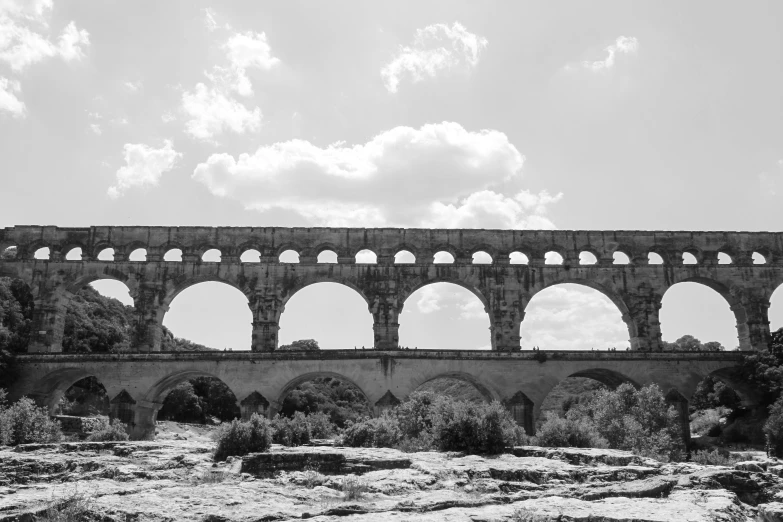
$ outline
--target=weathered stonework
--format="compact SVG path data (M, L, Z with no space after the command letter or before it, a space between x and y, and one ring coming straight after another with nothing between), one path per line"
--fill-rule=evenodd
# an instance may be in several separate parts
M678 282L698 282L722 294L735 315L741 350L765 348L770 334L767 312L771 295L783 281L783 233L712 232L436 230L413 229L141 227L70 228L26 226L0 229L0 251L17 246L17 258L0 262L0 275L20 278L29 285L35 297L34 341L20 360L23 376L11 391L13 396L30 395L52 408L67 388L81 378L94 375L103 383L112 399L112 415L131 421L135 438L149 436L165 394L179 382L198 375L215 375L232 388L246 417L255 413L274 414L284 396L299 383L316 376L331 375L356 384L378 410L404 398L418 386L436 377L450 376L473 382L487 398L505 401L526 428L532 430L545 396L557 383L570 376L592 377L613 386L628 380L638 385L657 382L682 412L700 379L710 374L730 382L750 405L754 393L732 379L740 353L662 354L659 313L664 292ZM519 333L527 305L536 293L560 282L582 284L602 292L618 307L628 328L632 352L519 352ZM345 284L363 297L373 318L376 351L276 352L280 317L288 300L302 288L321 281ZM174 298L186 288L204 281L219 281L235 287L246 296L253 316L252 353L165 354L160 352L163 317ZM420 287L437 282L451 282L472 291L482 302L490 318L492 351L398 351L399 316L408 297ZM102 279L120 280L128 286L137 312L134 347L140 354L76 356L61 354L66 306L75 293L90 282ZM356 264L356 253L366 249L377 254L377 264ZM417 260L411 264L393 264L396 252L409 250ZM316 263L318 255L326 249L337 253L338 264ZM299 253L299 264L279 263L280 253L291 249ZM441 250L451 253L454 264L433 264L433 255ZM562 265L545 265L545 253L554 251L564 258ZM221 251L221 262L203 262L203 253L214 248ZM494 260L491 264L472 264L472 255L484 251ZM260 252L260 262L239 262L243 253L250 249ZM166 251L177 248L182 252L182 262L163 261ZM528 257L529 264L510 264L509 254L519 251ZM598 261L591 265L578 264L582 251L592 253ZM129 261L130 254L137 248L146 249L146 261ZM97 260L100 251L114 248L114 261ZM64 259L73 248L82 248L81 261ZM49 247L49 260L34 259L36 249ZM646 264L649 253L661 255L663 265ZM628 256L630 264L612 264L618 251ZM697 264L682 264L683 253L693 254ZM720 251L731 257L731 264L717 264ZM764 264L752 264L753 252L764 256Z

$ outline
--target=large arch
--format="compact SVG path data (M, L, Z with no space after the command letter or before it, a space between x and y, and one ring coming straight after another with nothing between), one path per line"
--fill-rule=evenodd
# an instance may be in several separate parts
M776 288L771 295L770 300L770 306L768 310L770 332L774 332L783 327L783 284L782 284Z
M288 381L270 404L269 413L270 418L275 416L278 412L285 399L295 388L304 383L322 377L331 377L349 384L359 390L369 406L371 411L374 405L367 393L355 380L351 379L340 373L328 371L315 371L305 373L294 378Z
M415 286L399 305L399 343L401 347L447 349L491 349L490 321L487 298L476 286L466 281L444 277L425 281ZM408 304L415 301L415 307ZM446 331L448 339L444 339Z
M746 322L745 311L738 299L730 292L729 288L717 281L702 277L691 277L679 281L668 287L662 298L659 317L663 342L672 343L686 335L690 335L704 342L717 341L729 351L740 345L738 328Z
M31 390L27 395L31 396L38 404L47 408L50 414L54 414L58 404L66 391L77 382L88 377L94 377L105 387L101 376L90 370L84 367L74 366L70 367L62 368L50 372L36 382Z
M230 281L213 277L187 279L169 291L164 297L159 318L161 326L169 328L176 337L181 337L210 348L221 349L251 350L253 315L249 305L248 290L242 288Z
M569 279L550 283L536 291L525 305L524 318L520 326L520 336L523 347L530 348L534 346L545 349L591 349L604 350L610 348L624 350L630 346L630 339L637 337L637 326L631 318L628 306L620 296L599 282L583 279ZM589 337L584 333L589 328L593 336Z
M279 322L279 347L303 339L315 339L322 349L347 349L363 346L371 349L374 345L373 318L369 310L368 297L351 282L342 280L310 280L302 281L284 297Z
M491 402L499 398L498 394L493 393L490 388L486 386L473 376L464 372L446 372L428 378L417 385L413 391L418 391L439 380L449 380L460 381L473 387L482 398L484 402Z
M208 377L218 379L225 383L239 401L241 399L229 382L225 380L219 375L212 372L192 368L182 370L169 374L155 382L146 393L143 398L151 403L162 405L163 400L168 393L181 383L197 377Z

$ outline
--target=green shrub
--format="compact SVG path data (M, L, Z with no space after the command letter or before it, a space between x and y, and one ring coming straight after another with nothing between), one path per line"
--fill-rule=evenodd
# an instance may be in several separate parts
M763 431L765 435L767 452L769 456L778 457L783 457L783 397L780 397L769 409L769 416L763 428Z
M262 452L268 450L272 442L272 430L269 421L265 418L253 413L249 421L243 422L235 419L230 423L221 425L216 433L217 444L214 455L214 460L223 461L229 456L239 456L254 452Z
M361 500L369 489L368 483L364 480L354 476L345 476L340 487L343 492L345 501Z
M721 418L729 412L728 408L720 407L697 411L692 415L692 419L690 423L690 428L693 433L698 436L706 435L712 437L717 436L722 432Z
M101 418L98 424L86 440L89 441L125 441L129 439L125 424L118 419L113 419L110 424L107 419Z
M393 447L402 439L402 435L397 418L391 413L384 411L379 417L366 419L350 426L344 431L341 441L342 445L353 447Z
M437 401L438 397L432 392L412 392L407 399L396 408L395 412L400 428L404 437L409 438L418 438L424 433L430 432L432 427L432 414L433 404Z
M536 444L548 447L608 448L608 442L601 436L592 420L586 417L560 417L552 412L547 412L543 423L537 431L535 439Z
M497 401L479 404L452 400L448 398L440 398L432 406L432 434L434 443L439 449L447 451L464 451L468 453L487 453L494 454L503 452L505 448L516 445L524 441L525 437L523 431L514 421L507 410Z
M312 438L322 439L331 437L335 432L335 427L331 420L330 416L322 412L315 412L307 416L307 421L310 427L310 434Z
M739 457L733 457L725 450L715 449L711 451L705 450L692 452L690 460L692 462L704 465L709 465L732 466L743 459Z
M11 445L31 443L43 443L60 441L62 435L59 422L52 420L49 416L47 409L43 407L37 407L31 399L24 397L18 401L8 406L0 406L0 443Z
M291 418L282 416L278 414L272 421L271 425L273 430L273 442L289 446L299 446L309 443L311 438L311 428L307 418L302 412L296 412Z

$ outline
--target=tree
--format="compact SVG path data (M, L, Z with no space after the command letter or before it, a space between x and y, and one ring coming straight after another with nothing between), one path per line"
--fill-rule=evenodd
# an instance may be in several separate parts
M20 280L3 277L0 281L0 350L6 350L12 352L25 352L29 343L32 324L32 318L34 306L34 299L28 286Z
M316 351L320 350L318 343L312 339L307 339L303 340L297 340L288 345L283 345L278 348L279 351Z
M711 341L703 343L698 339L691 335L686 334L672 343L664 341L664 350L677 351L688 351L692 352L699 351L724 351L725 349L718 341Z

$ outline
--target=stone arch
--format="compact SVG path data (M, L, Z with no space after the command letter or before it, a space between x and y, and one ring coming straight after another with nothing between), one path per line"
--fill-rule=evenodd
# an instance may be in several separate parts
M451 244L444 243L433 246L430 250L431 252L431 256L428 262L434 264L434 259L437 254L441 252L445 252L451 255L454 261L450 263L438 263L441 264L456 264L459 257L459 252Z
M437 277L433 279L422 281L415 285L409 290L406 290L399 304L399 313L402 313L405 304L413 293L422 288L429 285L439 283L451 283L466 289L475 295L479 299L487 310L489 306L489 301L481 289L470 282L462 280L458 277L453 278L441 275L441 277ZM445 265L449 266L453 265Z
M23 250L25 251L24 259L37 259L35 256L39 250L48 249L49 253L48 257L40 260L51 260L54 249L55 246L45 241L41 240L36 240L23 246Z
M501 254L504 258L508 260L508 264L521 265L529 265L531 257L529 251L525 251L518 249L513 250L507 253ZM519 254L519 256L524 256L526 262L514 262L511 257L515 254Z
M224 255L224 250L212 243L204 243L198 245L192 252L197 255L198 262L212 263L217 261L204 261L203 256L208 252L213 250L217 251L220 256L221 260Z
M133 241L121 247L122 251L123 261L130 261L130 255L137 250L141 249L145 251L145 259L149 254L149 245L141 241ZM117 249L115 246L115 258L116 260Z
M546 265L546 254L553 252L557 254L561 257L562 261L561 263L554 263L549 266L563 266L567 264L572 261L568 255L568 250L558 245L549 245L549 246L542 248L540 252L540 262ZM578 258L577 261L578 264Z
M364 300L368 307L368 312L371 303L369 298L361 288L352 281L346 278L319 277L317 278L309 278L303 279L289 289L287 294L284 295L282 301L283 309L285 305L296 293L309 286L320 283L335 283L343 285L357 292Z
M378 254L374 250L365 247L358 250L352 255L356 264L378 264ZM361 253L366 259L359 261L360 255ZM374 260L369 260L374 257Z
M199 369L192 368L182 370L169 374L155 382L144 395L144 399L150 402L162 405L162 402L168 392L184 381L197 377L210 377L218 379L225 383L239 401L241 399L229 382L224 379L219 374Z
M602 258L602 253L598 250L590 245L585 245L577 249L578 255L577 260L577 264L584 266L598 265L601 264ZM595 263L582 263L581 258L581 253L587 253L592 255L595 259ZM564 259L565 262L565 256Z
M568 377L579 377L590 378L603 384L610 388L615 389L624 383L629 383L636 388L640 388L640 384L629 377L615 370L597 367L593 367L577 371L567 376Z
M565 280L554 281L536 290L527 300L524 305L523 311L525 311L532 300L537 294L548 288L561 284L576 284L591 288L599 292L608 298L616 307L620 313L623 321L627 325L629 336L629 340L639 335L637 325L632 319L629 306L624 300L621 295L617 293L612 289L596 281L588 279L570 278Z
M419 381L412 387L412 391L415 391L424 385L434 380L444 378L460 380L474 386L484 398L486 402L491 402L495 400L501 400L500 396L495 390L479 381L475 376L465 372L455 371L445 372L427 376L425 379Z
M174 281L174 285L167 290L163 299L162 304L165 309L168 309L172 301L181 293L185 290L198 284L206 282L214 282L226 284L240 291L250 302L253 296L254 289L249 286L239 284L232 280L220 277L216 275L205 275L194 277L181 277Z
M660 257L664 266L671 265L672 261L667 250L663 247L655 245L649 248L648 248L645 254L645 264L649 264L649 255L654 254Z
M274 256L278 263L281 254L287 251L291 251L296 252L299 257L301 258L305 249L301 245L291 242L286 242L277 247L274 251Z
M401 243L396 245L390 249L393 253L392 256L393 258L398 254L404 251L411 253L414 257L416 263L420 263L420 250L408 243Z
M279 412L284 400L296 387L305 382L321 377L331 377L347 383L355 387L360 392L367 402L371 409L374 405L366 391L362 387L358 385L356 381L347 377L343 374L329 371L316 371L303 374L296 377L287 382L281 389L277 396L272 399L268 410L270 418L275 416Z
M89 273L81 276L65 286L66 291L71 294L75 294L80 290L94 281L105 280L114 280L123 283L131 291L129 284L130 277L125 273L120 270L113 268L108 268L99 273Z
M72 385L81 380L88 377L94 377L108 390L109 389L104 382L103 376L86 368L73 366L59 369L47 374L38 381L27 395L32 397L38 404L47 408L50 414L54 414L57 404L65 393Z
M476 254L481 252L485 253L491 257L493 265L497 261L499 254L498 249L488 244L479 244L467 250L468 255L465 257L472 258Z
M83 249L83 254L87 254L91 259L98 260L98 257L104 250L109 249L113 250L115 257L117 254L117 249L113 243L109 241L99 241L92 246L94 247L90 250ZM115 259L116 262L116 256Z
M166 261L165 257L169 254L178 249L180 253L180 261L167 261L168 262L181 262L187 251L185 246L177 242L169 242L161 247L162 254L161 261Z
M704 262L704 252L700 249L694 246L690 246L678 252L677 260L679 265L702 265ZM695 259L695 263L685 263L686 255L690 255Z

